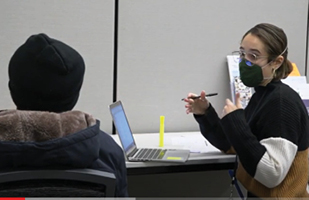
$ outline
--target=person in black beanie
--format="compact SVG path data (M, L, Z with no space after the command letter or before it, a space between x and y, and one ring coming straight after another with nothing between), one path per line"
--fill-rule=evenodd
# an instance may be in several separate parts
M82 57L77 51L60 41L50 38L44 34L32 35L23 45L18 48L12 57L9 64L9 87L12 98L18 109L23 110L34 110L60 112L71 110L75 105L78 99L80 90L83 82L83 78L85 70L85 65Z
M69 169L76 168L89 168L114 173L116 177L116 197L128 197L125 158L122 150L110 135L100 130L100 122L90 115L81 111L72 110L77 102L82 84L85 71L85 64L81 55L71 47L60 41L49 37L42 33L30 36L14 53L9 63L9 89L17 110L6 110L0 111L0 170L6 169L10 170L28 168L38 169L57 168Z

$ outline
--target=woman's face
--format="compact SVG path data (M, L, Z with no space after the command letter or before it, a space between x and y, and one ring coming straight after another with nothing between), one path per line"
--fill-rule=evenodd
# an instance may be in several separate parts
M245 53L245 59L261 67L262 69L264 79L263 80L261 84L261 85L265 85L270 82L273 77L273 71L274 65L273 67L273 62L268 63L268 57L269 55L267 54L265 46L261 40L256 36L249 33L249 34L245 36L240 45L240 51L246 52ZM254 58L253 54L255 55L255 60Z

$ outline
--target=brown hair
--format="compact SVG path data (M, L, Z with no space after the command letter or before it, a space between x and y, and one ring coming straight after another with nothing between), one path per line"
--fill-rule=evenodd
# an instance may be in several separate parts
M284 58L284 60L280 67L277 69L274 75L274 79L272 80L278 80L286 78L292 71L293 69L292 63L287 59L288 52L287 45L287 37L283 30L280 28L274 25L266 23L260 23L262 24L258 24L245 33L243 37L242 36L242 40L250 33L253 35L258 37L263 43L265 45L266 51L269 55L268 62L274 61L281 53Z

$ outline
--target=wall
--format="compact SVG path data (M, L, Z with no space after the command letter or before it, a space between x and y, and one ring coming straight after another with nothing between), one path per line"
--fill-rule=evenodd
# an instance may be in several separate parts
M64 1L54 0L35 0L19 1L4 0L0 2L0 23L1 27L0 32L0 42L1 46L0 51L0 89L1 93L0 104L0 109L15 108L10 97L8 87L8 64L12 55L19 46L32 34L43 33L60 40L68 44L80 52L84 59L86 64L86 71L84 81L79 100L75 108L88 112L95 116L101 120L101 128L111 133L112 127L112 123L107 105L109 105L112 101L113 55L114 27L114 0L90 0L86 1L82 0L68 0Z
M306 38L308 5L308 0L292 1L270 0L253 1L239 0L222 0L216 1L194 0L135 0L133 1L120 1L119 20L119 50L118 97L124 103L133 132L157 132L159 128L159 116L164 114L166 118L165 131L185 131L198 130L197 124L191 115L186 115L184 105L180 100L190 92L197 93L204 89L207 93L218 92L218 96L209 98L219 114L225 104L225 99L230 97L229 80L225 56L238 49L241 38L245 32L258 23L265 22L272 23L284 29L289 39L289 58L298 65L301 74L305 75Z
M191 115L186 115L184 105L180 100L190 92L198 93L202 90L209 92L219 92L218 96L209 99L220 114L226 99L230 97L229 82L226 60L226 55L239 48L239 43L243 33L256 24L262 22L273 23L284 29L289 39L289 58L297 64L302 75L306 74L305 64L306 48L308 0L289 1L273 0L250 1L242 0L222 0L216 1L194 0L119 0L119 17L117 93L118 99L122 100L133 132L157 132L159 128L159 115L165 115L166 119L165 128L167 132L174 131L195 131L199 129ZM61 40L76 48L83 56L87 66L84 84L78 104L75 108L91 113L101 120L101 128L111 134L112 128L112 121L107 107L113 100L114 12L115 0L91 0L87 1L79 0L69 0L65 1L53 0L36 0L20 1L2 0L0 4L0 23L2 27L0 31L0 65L0 88L2 96L0 100L0 109L14 108L9 93L8 86L7 66L12 53L32 34L44 32L51 36Z

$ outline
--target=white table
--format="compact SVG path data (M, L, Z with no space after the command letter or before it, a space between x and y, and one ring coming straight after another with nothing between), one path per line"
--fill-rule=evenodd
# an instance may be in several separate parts
M151 162L126 162L128 173L128 175L146 174L167 173L179 172L198 171L221 170L232 169L234 165L235 159L235 155L228 155L221 152L210 144L202 135L200 132L180 132L174 133L164 133L164 148L171 148L190 149L191 152L188 161L184 163ZM151 147L159 148L159 133L140 133L138 134L134 134L134 138L138 148L142 147L153 148ZM112 135L115 141L121 146L118 135Z

